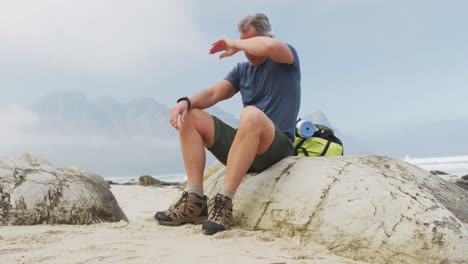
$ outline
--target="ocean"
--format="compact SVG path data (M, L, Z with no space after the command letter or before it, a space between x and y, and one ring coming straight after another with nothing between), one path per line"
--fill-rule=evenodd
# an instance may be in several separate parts
M428 171L432 171L436 170L447 173L449 175L437 175L445 179L450 178L458 178L468 174L468 156L454 156L450 157L442 157L420 158L413 158L407 157L403 160L418 166Z
M186 174L184 173L171 173L167 174L146 174L144 175L149 175L156 179L167 182L182 182L186 181ZM107 181L111 181L117 183L129 183L138 182L138 180L139 176L117 175L116 177L116 175L109 177L104 176L106 175L100 175ZM140 176L143 175L142 173Z

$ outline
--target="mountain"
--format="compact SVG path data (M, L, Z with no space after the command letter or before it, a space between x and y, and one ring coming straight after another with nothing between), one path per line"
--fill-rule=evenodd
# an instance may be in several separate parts
M178 133L168 122L169 107L157 102L151 98L137 98L124 102L120 102L110 97L102 97L95 100L89 100L81 92L61 92L48 95L38 101L30 107L30 111L37 115L38 122L36 126L28 129L24 142L16 145L15 153L31 152L44 158L59 166L77 165L86 169L111 177L118 175L129 176L139 174L148 174L159 175L169 173L182 173L184 169L178 139ZM216 107L206 110L236 127L238 122L234 116ZM212 155L208 151L207 162L213 162Z
M82 93L76 92L61 92L48 95L32 105L31 110L38 115L40 121L39 126L36 127L37 131L60 133L71 135L97 135L106 136L119 139L130 139L134 138L147 139L156 138L176 140L178 138L174 129L170 125L168 121L169 107L159 103L151 98L136 98L124 103L117 101L110 97L101 97L94 101L88 100ZM212 107L206 110L209 113L217 116L230 125L237 127L238 120L232 115L216 107Z
M97 135L120 139L143 138L171 138L175 139L173 130L169 125L167 119L169 108L157 102L150 98L140 98L131 100L125 103L121 103L109 97L104 97L100 98L95 101L89 101L83 94L76 92L62 92L49 95L40 100L31 107L31 110L37 114L41 124L36 128L40 131L46 133L59 133L69 135Z
M61 131L68 134L80 131L90 131L102 133L108 133L112 128L106 116L97 109L94 104L88 101L86 97L82 94L77 92L71 92L67 93L57 93L46 96L40 100L31 107L31 110L37 114L40 120L39 126L35 128L43 132L57 131ZM98 127L100 129L94 129Z

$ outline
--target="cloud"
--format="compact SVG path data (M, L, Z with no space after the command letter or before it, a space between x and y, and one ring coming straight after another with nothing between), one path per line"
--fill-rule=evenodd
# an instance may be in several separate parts
M197 28L185 5L180 1L152 1L148 0L134 1L103 0L99 1L87 0L76 1L50 0L36 1L20 0L3 2L0 11L0 55L4 58L9 58L13 61L18 59L40 61L60 67L71 68L88 72L125 71L143 63L148 59L165 61L170 54L191 53L201 42L202 34Z
M38 123L38 118L36 114L28 110L15 105L9 104L11 105L5 105L0 107L0 122L1 126L0 131L0 146L13 146L17 144L24 138L25 134L25 130L34 126Z

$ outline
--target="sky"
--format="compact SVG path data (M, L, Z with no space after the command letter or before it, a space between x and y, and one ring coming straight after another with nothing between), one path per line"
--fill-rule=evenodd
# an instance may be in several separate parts
M0 105L14 105L13 109L20 109L37 101L48 94L59 91L80 91L93 100L105 95L124 101L138 97L150 97L170 107L179 97L188 96L221 80L237 62L246 61L242 53L220 60L217 55L208 55L212 42L223 37L238 38L237 22L246 15L261 12L268 15L277 38L294 46L299 53L302 75L302 94L300 116L319 110L323 111L333 125L346 133L353 135L365 133L369 136L390 132L394 126L435 123L440 121L468 118L466 105L468 95L468 1L402 0L385 1L377 0L246 1L208 1L92 0L18 0L0 2ZM219 104L222 109L237 116L242 108L240 96L236 96L230 100ZM17 110L29 122L33 122L27 114ZM0 117L9 115L0 113Z

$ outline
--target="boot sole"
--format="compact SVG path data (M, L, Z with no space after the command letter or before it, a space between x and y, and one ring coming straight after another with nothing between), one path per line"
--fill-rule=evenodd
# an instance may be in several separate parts
M209 235L213 235L219 232L223 232L220 230L214 230L208 229L204 229L202 230L203 234Z
M177 226L187 224L193 224L198 225L196 224L201 224L207 220L207 217L198 217L194 219L189 221L182 221L184 220L178 221L166 221L158 220L159 223L163 225L170 226Z
M220 229L210 228L202 227L202 232L207 235L213 235L220 232L226 231L229 228Z

